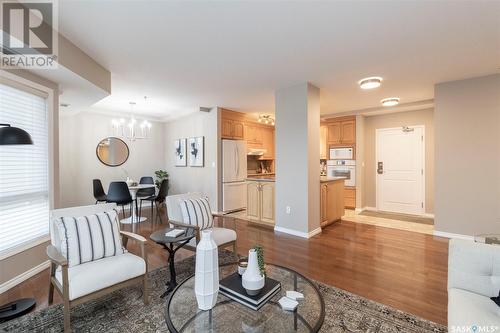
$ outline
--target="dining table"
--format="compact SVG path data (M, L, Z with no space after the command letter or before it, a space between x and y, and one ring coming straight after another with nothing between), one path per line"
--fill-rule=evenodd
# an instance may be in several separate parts
M155 186L155 184L137 184L133 185L128 185L129 190L133 201L132 206L132 213L130 217L120 220L121 223L126 224L140 223L146 221L147 219L146 217L138 216L137 213L137 207L135 203L135 202L137 198L137 192L142 189L147 189L156 187Z

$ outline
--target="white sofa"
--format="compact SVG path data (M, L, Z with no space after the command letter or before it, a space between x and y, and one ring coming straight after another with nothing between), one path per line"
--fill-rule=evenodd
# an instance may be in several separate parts
M492 329L500 331L500 308L490 298L499 294L500 286L500 246L483 244L465 240L451 239L449 245L448 278L448 327L450 332L460 332L466 329L471 329L475 326L479 329Z

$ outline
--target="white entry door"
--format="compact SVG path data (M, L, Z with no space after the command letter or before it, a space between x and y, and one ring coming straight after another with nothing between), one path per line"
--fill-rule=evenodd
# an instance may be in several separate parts
M413 127L378 129L376 131L376 173L377 209L383 211L420 215L424 213L424 126L411 126Z

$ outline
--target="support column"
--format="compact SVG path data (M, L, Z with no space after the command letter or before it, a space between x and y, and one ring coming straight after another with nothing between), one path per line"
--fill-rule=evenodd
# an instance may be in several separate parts
M276 189L275 214L276 219L275 230L307 238L321 232L320 223L320 176L319 168L320 154L319 150L320 108L320 89L307 82L276 91L275 95L276 119L275 140L276 144Z

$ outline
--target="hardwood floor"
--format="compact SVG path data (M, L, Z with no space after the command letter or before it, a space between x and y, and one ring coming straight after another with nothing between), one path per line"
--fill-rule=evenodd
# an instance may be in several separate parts
M256 244L263 245L266 261L293 268L308 277L381 303L441 324L446 324L447 312L447 273L448 239L423 234L344 221L325 228L322 233L308 240L279 233L274 233L272 229L232 217L223 219L224 225L237 231L238 237L238 253L245 255L250 247ZM48 279L48 269L0 295L0 304L22 297L34 297L37 301L37 310L47 307ZM166 265L167 255L161 246L148 241L148 264L150 270ZM152 231L165 227L165 224L152 224L148 221L138 225L136 232L148 238ZM181 260L195 253L180 249L176 256L176 260ZM129 242L129 251L137 253L138 248ZM131 226L127 225L123 229L131 232ZM60 298L56 295L54 302L60 302Z

